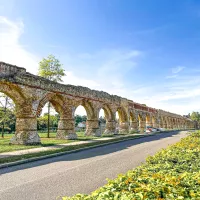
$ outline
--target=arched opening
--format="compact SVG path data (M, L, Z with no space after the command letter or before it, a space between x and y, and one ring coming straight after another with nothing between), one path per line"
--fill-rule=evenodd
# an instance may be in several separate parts
M117 109L116 114L117 128L118 126L117 131L118 132L122 134L127 134L129 131L129 123L128 116L124 108L122 107L121 107ZM119 118L118 119L117 121L117 114Z
M172 120L173 125L173 129L176 129L176 126L175 119Z
M138 131L138 121L136 117L134 112L131 111L129 116L129 120L130 124L129 125L129 129L130 131L128 132L133 133L139 132Z
M52 101L49 101L45 103L43 107L40 107L40 111L37 114L37 127L38 133L41 139L46 138L55 138L56 136L57 131L58 127L58 124L60 117L59 113L55 110L53 103L50 102Z
M74 113L75 127L75 131L79 138L80 137L84 137L85 135L86 127L87 115L86 108L85 110L84 106L80 105L77 107L76 108Z
M146 129L146 116L143 116L140 112L138 115L138 122L139 130L142 134Z
M152 127L152 120L150 115L148 114L146 114L146 127L149 128L147 127Z
M118 135L119 131L119 123L120 125L119 112L117 110L115 114L116 128L116 132Z
M7 95L5 93L1 93L0 91L0 128L1 138L4 138L11 139L11 137L13 137L15 133L16 117L15 104L13 100Z
M109 134L115 134L116 132L116 126L117 122L119 119L118 111L116 115L117 117L117 119L114 115L108 105L103 105L101 109L100 109L98 114L99 120L99 126L101 135L104 134L108 135Z
M19 87L18 85L10 83L8 84L4 82L0 82L0 91L12 99L15 105L15 114L16 118L15 129L15 135L11 138L10 143L13 144L38 144L40 143L40 139L37 133L37 121L33 111L33 107L31 102L26 100L26 96L25 91L24 89Z
M154 128L158 128L157 122L155 116L152 116L152 125Z
M83 106L86 112L87 116L85 132L85 136L94 136L99 137L100 135L99 125L98 114L97 110L93 108L93 104L90 102L86 100L83 100L82 102L77 105L76 104L76 108L81 105L82 106Z
M65 98L61 95L60 95L53 93L49 93L45 95L40 101L37 108L37 116L41 116L40 115L42 112L44 106L49 103L52 105L53 109L54 117L56 117L56 123L54 127L54 131L55 130L57 126L57 130L55 134L52 136L54 136L58 139L64 139L62 140L71 139L76 139L77 136L76 136L74 128L73 108L74 107L69 104L68 103L68 99Z
M99 124L100 132L101 136L105 131L106 129L106 121L108 121L108 113L106 117L105 111L106 112L104 108L101 108L99 112Z

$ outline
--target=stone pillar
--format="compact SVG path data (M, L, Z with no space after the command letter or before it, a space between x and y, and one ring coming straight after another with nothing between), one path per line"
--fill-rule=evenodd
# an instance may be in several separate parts
M74 119L62 118L61 117L58 123L58 128L56 138L61 139L77 139L77 135L75 131Z
M153 123L151 121L147 121L146 124L146 126L150 126L153 127Z
M85 135L88 136L95 136L100 137L101 135L101 133L99 127L99 121L95 119L96 120L87 120L86 123L86 128Z
M130 132L137 132L138 130L138 122L136 121L132 122L130 122Z
M116 134L116 123L113 119L113 121L107 121L106 123L106 127L104 133L105 134Z
M146 121L140 121L139 124L139 129L141 133L145 133L144 132L146 129Z
M158 128L158 125L155 120L153 123L153 126L154 128Z
M16 120L16 130L15 134L11 140L10 143L13 144L21 144L28 145L39 144L41 143L40 138L37 132L37 118L35 117L17 117Z
M122 134L128 134L129 132L129 123L127 122L120 122L119 127L119 133Z

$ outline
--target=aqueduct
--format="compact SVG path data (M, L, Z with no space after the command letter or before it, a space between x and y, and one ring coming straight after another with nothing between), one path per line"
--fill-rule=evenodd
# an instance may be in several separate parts
M31 144L40 143L40 138L37 132L37 118L40 114L42 109L47 102L51 102L51 103L60 116L57 133L57 138L64 139L73 139L77 137L75 132L74 117L75 110L80 104L84 107L87 113L86 131L86 135L94 135L98 136L100 134L99 127L99 112L101 108L104 110L106 121L106 126L105 133L114 134L116 133L116 113L118 110L119 116L119 133L126 133L139 130L139 131L143 132L147 125L155 127L161 127L171 129L193 129L195 125L193 121L180 115L149 107L121 97L115 95L111 95L105 92L93 90L85 87L69 85L65 85L47 80L41 77L28 73L25 68L22 68L2 62L0 62L0 92L4 93L10 97L14 101L16 108L16 129L15 136L12 138L11 143L16 144Z

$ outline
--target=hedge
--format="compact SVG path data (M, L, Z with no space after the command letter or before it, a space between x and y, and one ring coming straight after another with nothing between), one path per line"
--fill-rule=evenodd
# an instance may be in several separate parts
M107 184L99 189L91 193L90 195L78 194L72 197L62 197L62 200L144 200L174 200L178 199L191 200L200 200L200 132L194 132L174 145L169 146L168 148L162 150L153 156L149 156L146 161L146 163L138 167L133 170L128 171L125 175L121 174L116 179L112 180L108 180Z

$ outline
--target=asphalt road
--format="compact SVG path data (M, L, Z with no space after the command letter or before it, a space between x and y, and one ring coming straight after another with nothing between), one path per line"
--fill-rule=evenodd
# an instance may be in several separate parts
M92 149L57 157L34 162L16 166L4 169L0 169L0 200L54 200L59 196L70 196L79 193L89 193L98 188L106 183L106 178L114 179L119 173L124 173L136 167L142 163L148 155L153 155L159 150L179 141L181 138L186 137L186 132L182 132L181 134L173 133L166 133L145 138L136 139Z

